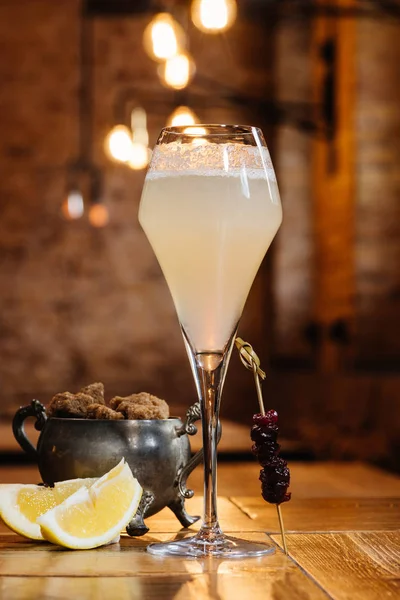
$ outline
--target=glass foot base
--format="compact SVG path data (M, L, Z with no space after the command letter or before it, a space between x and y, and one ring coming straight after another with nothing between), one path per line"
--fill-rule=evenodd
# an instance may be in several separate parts
M198 536L198 535L180 540L161 543L153 543L148 546L147 551L151 554L161 556L177 556L191 558L202 558L212 556L219 558L242 558L255 557L275 553L275 548L271 545L251 541L228 536L222 534L210 540L206 540Z

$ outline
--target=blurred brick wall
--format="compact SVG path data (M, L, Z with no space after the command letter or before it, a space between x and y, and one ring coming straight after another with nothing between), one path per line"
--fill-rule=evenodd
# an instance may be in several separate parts
M355 320L350 351L354 368L328 375L313 372L312 352L304 334L305 328L312 318L313 283L313 264L316 258L313 234L314 227L310 170L311 145L310 138L288 127L280 127L277 138L277 167L285 216L275 249L275 298L276 314L275 349L281 365L292 365L287 371L273 373L267 390L281 416L281 426L288 436L302 441L302 446L318 458L370 460L400 471L399 453L400 423L398 404L400 389L400 198L400 22L383 18L379 20L360 19L357 24L357 101L355 109L356 147L355 245L353 254L347 258L355 262ZM276 78L278 96L285 100L309 102L311 98L311 27L304 22L288 21L278 27ZM336 242L340 245L340 231Z
M313 237L311 179L310 169L311 137L287 124L278 129L276 167L284 211L284 220L278 236L275 256L276 342L275 353L283 357L306 362L310 359L310 348L304 336L305 324L312 319L313 269ZM310 52L311 24L306 22L287 21L280 24L277 31L276 94L279 101L298 103L311 103L311 69Z
M354 253L349 259L355 261L356 276L355 321L352 352L355 368L400 371L400 109L400 22L386 17L379 20L360 19L357 24L357 103L355 109L356 147L355 165L357 190L355 200L356 239ZM316 258L313 240L313 214L310 169L311 146L309 137L289 127L280 127L277 138L277 168L284 210L284 222L278 235L275 257L276 352L282 359L289 358L296 364L312 364L310 347L304 334L305 328L312 318L313 280L313 262ZM280 24L277 30L276 90L279 98L288 101L311 102L311 68L310 63L311 25L304 21L288 21Z
M400 21L383 21L378 24L367 20L360 22L358 42L361 49L358 59L359 68L357 119L358 145L357 169L358 179L357 225L356 234L357 299L357 352L360 363L370 367L400 369L400 109Z

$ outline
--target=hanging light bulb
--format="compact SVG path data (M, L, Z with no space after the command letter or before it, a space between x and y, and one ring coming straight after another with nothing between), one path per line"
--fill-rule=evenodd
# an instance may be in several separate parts
M175 89L182 89L186 87L194 75L195 69L195 64L191 56L187 53L180 53L175 56L167 60L162 66L160 70L160 75L163 83Z
M91 225L97 228L101 228L107 225L109 221L109 212L107 208L104 204L98 202L94 202L90 207L88 215L88 219Z
M198 29L206 33L220 33L230 28L236 19L237 9L236 0L193 0L191 10L191 14L193 22Z
M82 193L77 189L71 189L68 193L62 205L61 210L63 215L65 219L70 220L75 220L81 218L84 212L84 203Z
M145 168L148 164L150 159L151 153L150 149L148 147L149 137L147 127L147 118L146 111L140 107L136 107L131 114L131 123L133 143L132 145L130 158L128 163L131 168L135 170L140 170Z
M185 106L179 106L172 112L168 118L167 122L167 126L183 126L192 125L199 121L197 116L189 107Z
M128 162L130 158L132 150L132 136L130 130L125 125L116 125L111 130L106 137L105 142L105 150L108 156L112 159L119 162Z
M180 25L176 22L170 14L166 13L158 13L147 26L144 32L143 40L145 49L148 54L153 60L162 61L169 59L176 55L185 44L185 35L183 30Z

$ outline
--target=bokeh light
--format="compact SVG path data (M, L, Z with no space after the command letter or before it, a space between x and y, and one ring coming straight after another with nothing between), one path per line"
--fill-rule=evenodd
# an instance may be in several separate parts
M109 212L107 208L104 204L99 203L95 203L90 206L88 215L88 219L90 223L93 227L100 228L106 226L109 222Z
M145 29L143 39L145 49L148 54L153 60L160 61L168 60L180 52L185 47L185 35L181 27L173 18L169 13L158 13L152 20Z
M191 13L193 22L198 29L206 33L220 33L230 28L236 19L237 11L236 0L194 0L192 4Z
M182 89L186 87L194 75L195 69L195 65L191 56L187 53L180 53L166 61L162 66L160 70L161 79L166 85L175 89Z
M179 106L172 112L168 118L167 122L167 126L183 126L192 125L199 121L197 116L189 107L185 106Z
M67 196L64 201L61 208L62 213L65 219L70 220L74 220L78 219L82 217L84 213L84 202L82 194L78 189L73 189L68 192Z
M130 130L124 125L115 125L107 136L105 142L105 150L107 155L112 159L119 162L128 162L130 159L132 151L132 136Z
M150 149L144 144L137 142L133 142L132 147L131 156L128 164L132 169L136 170L140 170L146 168L148 164L150 159L151 153Z

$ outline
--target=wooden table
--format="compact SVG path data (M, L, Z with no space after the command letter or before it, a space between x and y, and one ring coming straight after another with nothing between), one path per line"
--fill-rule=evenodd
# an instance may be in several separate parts
M400 479L365 465L332 463L292 464L293 500L284 507L289 556L283 555L275 508L264 503L260 497L257 479L257 464L221 464L219 509L221 524L227 533L273 544L276 550L272 556L243 560L188 560L154 557L145 552L149 541L167 540L186 533L179 530L179 524L169 511L165 510L146 521L151 528L148 535L138 540L123 536L119 544L88 551L68 551L46 543L32 543L8 531L4 525L0 526L0 600L63 599L173 600L318 600L328 598L338 600L380 600L400 598ZM0 468L0 481L38 481L37 471L32 467ZM196 497L186 503L191 514L201 513L201 496ZM201 471L192 477L192 486L198 490L201 485Z

